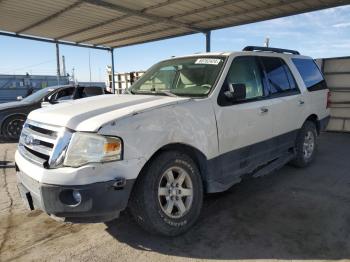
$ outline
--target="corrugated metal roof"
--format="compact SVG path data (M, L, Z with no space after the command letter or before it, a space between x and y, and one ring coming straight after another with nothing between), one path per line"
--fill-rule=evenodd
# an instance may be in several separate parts
M350 0L207 0L54 0L0 0L0 31L56 40L98 46L103 46L112 48L136 44L172 37L208 31L209 30L250 23L337 6L350 4Z

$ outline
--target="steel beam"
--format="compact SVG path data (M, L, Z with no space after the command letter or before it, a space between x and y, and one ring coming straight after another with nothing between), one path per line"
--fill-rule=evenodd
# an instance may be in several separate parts
M226 6L227 5L233 5L237 3L244 2L246 2L246 0L228 0L221 2L217 3L207 6L195 9L195 10L184 12L182 14L171 16L170 18L174 19L175 18L179 18L190 15L196 14L207 11L222 7Z
M111 23L122 20L126 18L130 18L130 15L128 14L120 16L119 16L94 25L80 29L70 33L57 37L57 39L61 39L73 36L89 30L92 30L108 24ZM146 8L142 9L141 12L145 13L148 11L156 9L162 7L172 4L176 2L183 1L181 0L169 0L164 2L156 4ZM144 24L137 27L145 26ZM78 42L84 42L84 40L80 41ZM151 23L153 24L157 23L155 22ZM97 39L97 38L98 37L94 38Z
M252 9L244 11L245 12L238 11L234 12L234 11L228 15L223 16L223 15L218 16L204 19L193 22L194 25L199 24L204 22L215 21L224 19L228 19L228 17L247 16L251 14L255 14L255 13L263 11L267 11L274 8L282 8L289 5L300 2L305 2L305 0L288 0L290 1L276 2L278 3L269 4L266 6L260 7L256 7ZM288 15L284 15L282 16L286 16Z
M18 34L22 33L45 23L58 17L64 13L76 7L77 7L83 3L85 3L81 0L78 1L51 15L33 24L29 25L22 29L16 32Z
M192 31L201 32L205 31L204 30L198 27L197 27L168 18L154 15L152 14L148 14L142 11L133 9L117 4L108 2L101 0L81 0L83 1L90 4L107 8L108 9L115 10L126 14L133 15L140 17L157 22L188 29Z
M77 46L79 47L96 49L100 50L104 50L109 51L110 49L109 47L105 47L92 45L81 44L72 42L68 42L51 39L42 38L38 37L24 35L16 34L5 32L0 32L0 36L5 36L18 38L30 40L45 42L50 43L57 43L61 45Z
M119 34L122 33L127 32L131 30L139 29L140 27L140 25L134 25L136 26L127 27L129 28L119 29L111 32L100 34L100 35L87 38L83 39L84 40L79 40L79 43L87 42L95 40L106 37ZM157 24L157 22L151 22L147 23L142 25L143 26L147 26Z
M135 43L124 44L120 45L115 45L111 47L113 48L119 48L124 47L133 46L137 44L143 44L158 41L172 39L176 37L188 36L191 35L195 34L195 32L185 32L187 33L182 33L175 36L173 35L161 37L155 39L151 39L142 41Z
M151 31L144 32L129 36L115 39L101 43L101 44L105 44L107 45L115 42L128 40L131 39L144 36L150 35L152 34L166 32L172 29L176 29L176 27L167 27L169 28L162 29L158 29Z
M207 31L205 34L206 42L206 52L210 52L211 50L211 31Z
M93 26L86 27L82 29L77 30L73 32L62 35L56 38L58 39L62 39L76 35L84 32L98 28L103 26L114 22L119 21L128 17L130 17L130 15L123 15L112 19L110 19L106 21L92 25ZM81 41L79 42L83 42L85 41Z
M159 23L157 22L149 22L151 23L147 23L129 27L106 33L80 40L79 39L79 43L81 43L91 41L121 33L136 29ZM205 7L196 9L192 11L183 13L182 14L170 17L170 19L174 19L179 18L185 16L194 14L213 9L214 8L218 8L226 5L235 3L240 2L245 2L242 0L226 0L225 2L217 4L215 4ZM180 1L178 0L168 0L168 1L143 9L142 12L144 12L164 6L168 5L175 2ZM65 37L68 35L66 35L62 37L58 37L61 38ZM127 15L126 15L126 17L131 17ZM114 22L114 18L113 21L111 22Z

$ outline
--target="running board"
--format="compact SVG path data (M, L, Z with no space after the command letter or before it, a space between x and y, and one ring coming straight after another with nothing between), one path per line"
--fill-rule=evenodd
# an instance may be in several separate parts
M281 168L295 157L295 154L291 152L288 153L274 160L268 164L262 167L261 167L252 173L252 177L257 178L257 177L261 177L271 173Z

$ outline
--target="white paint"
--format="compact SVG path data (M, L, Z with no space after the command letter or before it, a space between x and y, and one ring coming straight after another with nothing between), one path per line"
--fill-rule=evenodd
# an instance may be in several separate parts
M124 160L102 164L91 164L78 168L44 169L29 162L16 152L16 161L20 169L37 181L44 183L64 185L85 184L110 180L116 177L124 177L128 179L136 178L144 165L158 149L166 145L174 143L180 143L192 146L200 151L209 159L229 151L253 144L299 128L309 115L316 114L320 120L330 114L326 107L326 98L327 90L316 92L308 92L299 74L290 59L291 55L261 52L235 52L233 53L216 53L211 56L226 55L228 59L224 69L214 89L208 97L203 99L142 95L110 95L98 96L69 102L33 111L28 118L37 122L53 125L66 127L76 131L98 132L100 134L120 137L124 143ZM222 107L217 104L218 95L232 61L236 57L241 55L268 56L281 57L286 61L295 77L301 92L299 95L265 100ZM268 107L268 113L261 114L261 107ZM305 101L303 105L298 104L300 100Z

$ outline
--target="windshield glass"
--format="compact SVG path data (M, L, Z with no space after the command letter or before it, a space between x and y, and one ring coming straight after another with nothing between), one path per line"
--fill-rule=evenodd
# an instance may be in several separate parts
M131 92L135 94L166 94L165 90L179 96L197 96L199 97L208 95L214 85L217 78L224 63L224 57L192 57L190 58L183 58L170 60L161 62L150 68L131 88Z
M42 89L26 97L22 100L20 101L25 102L31 103L39 101L45 97L47 95L55 89L53 88L48 87L43 89Z

